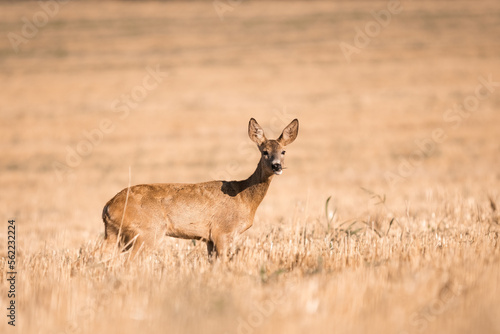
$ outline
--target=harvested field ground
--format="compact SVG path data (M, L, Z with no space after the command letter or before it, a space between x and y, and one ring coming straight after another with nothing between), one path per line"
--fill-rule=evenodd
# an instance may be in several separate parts
M0 285L0 333L453 333L500 333L500 213L500 1L402 1L396 9L387 1L245 1L224 2L218 13L211 1L162 2L78 1L45 3L47 15L39 2L0 2L0 150ZM169 238L163 248L129 262L123 257L105 262L98 253L104 230L100 212L107 200L129 184L168 182L194 183L213 179L244 179L254 171L260 155L246 134L249 117L255 117L273 138L296 116L301 121L298 139L287 148L287 170L274 180L256 215L254 226L241 237L239 253L229 262L208 263L204 243ZM15 298L9 296L8 219L16 219ZM16 300L16 327L8 326L7 307Z

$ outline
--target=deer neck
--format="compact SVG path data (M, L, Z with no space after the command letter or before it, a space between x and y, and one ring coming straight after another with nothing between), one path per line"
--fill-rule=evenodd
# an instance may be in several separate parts
M266 172L263 166L264 161L260 160L258 165L255 171L247 180L241 181L241 185L243 186L242 193L245 198L251 205L252 211L255 211L265 196L274 175L273 173Z

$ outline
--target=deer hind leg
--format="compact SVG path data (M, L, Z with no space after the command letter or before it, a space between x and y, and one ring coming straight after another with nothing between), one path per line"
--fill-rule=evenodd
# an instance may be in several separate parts
M134 230L117 228L116 224L115 224L106 221L105 226L104 247L103 249L105 254L111 256L115 256L125 251L130 251L134 257L137 254L139 250L143 248L144 240L138 232Z
M145 246L145 241L143 237L139 234L137 234L127 243L131 246L125 248L128 250L130 250L132 258L136 256L141 252L142 252Z
M119 239L117 243L119 252L125 252L127 251L131 253L131 257L135 257L138 253L138 252L144 248L145 240L144 236L139 229L131 228L122 228L117 234L117 238Z
M118 240L118 230L111 224L109 220L105 219L104 220L105 230L104 237L104 241L102 247L102 252L106 257L111 256L115 253L119 251L116 246L119 246L117 242Z

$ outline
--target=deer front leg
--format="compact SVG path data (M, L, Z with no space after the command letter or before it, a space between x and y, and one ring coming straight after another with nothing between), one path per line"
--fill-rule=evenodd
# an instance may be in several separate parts
M219 236L214 240L215 251L218 258L226 259L231 258L233 254L232 253L234 237L231 233L227 233Z
M213 241L209 240L205 243L207 244L207 247L208 257L210 261L213 257L215 252L215 246Z

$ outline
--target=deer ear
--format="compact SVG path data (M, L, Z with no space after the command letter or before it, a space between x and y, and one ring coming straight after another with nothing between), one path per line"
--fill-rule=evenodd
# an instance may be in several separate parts
M261 145L263 143L267 140L265 136L264 131L254 118L251 118L249 123L248 130L248 134L251 140L255 142L257 145Z
M283 131L279 138L278 137L278 141L281 145L286 146L292 143L296 138L298 134L299 126L299 124L298 119L294 119Z

